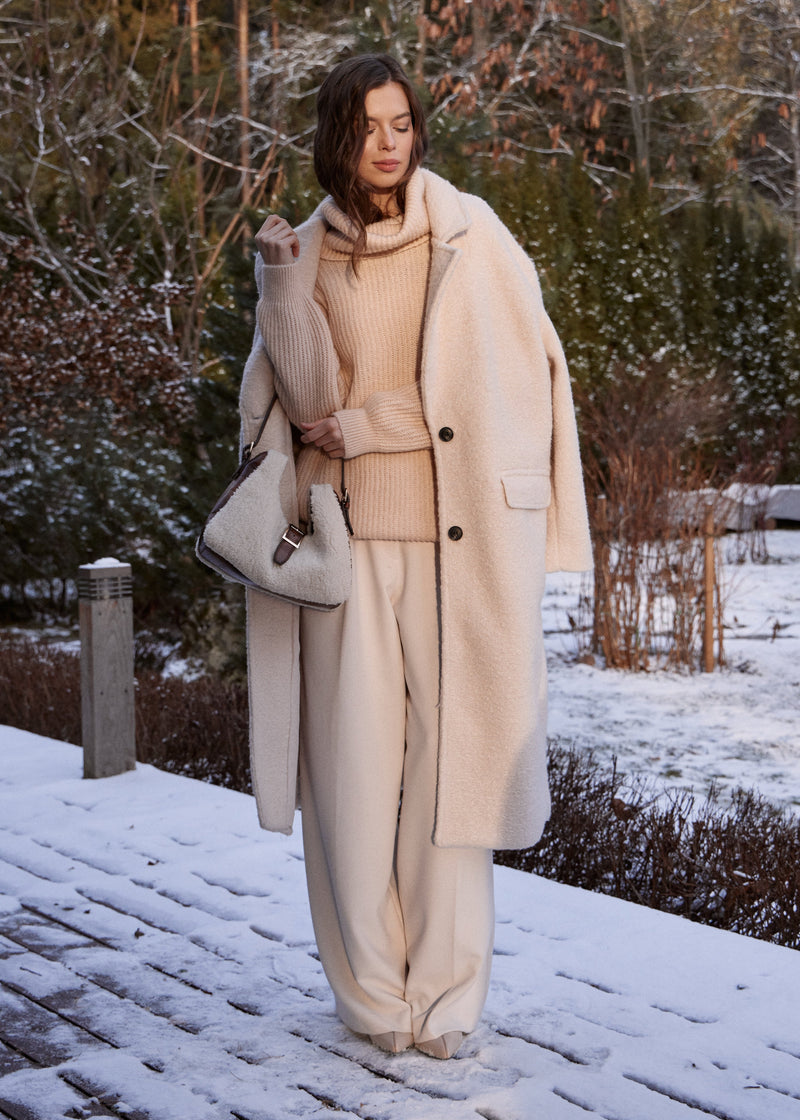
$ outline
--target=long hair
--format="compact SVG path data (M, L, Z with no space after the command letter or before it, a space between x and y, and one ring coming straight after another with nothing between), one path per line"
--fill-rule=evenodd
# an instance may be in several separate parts
M397 188L395 197L400 210L404 212L406 183L423 159L428 149L428 132L420 99L399 63L388 54L364 54L351 57L335 66L322 83L317 96L318 123L314 141L314 170L320 184L355 225L357 233L353 251L353 263L356 268L366 246L366 226L382 217L381 211L372 200L368 188L358 179L358 169L367 137L366 95L372 90L394 82L400 86L408 99L414 136L409 166Z

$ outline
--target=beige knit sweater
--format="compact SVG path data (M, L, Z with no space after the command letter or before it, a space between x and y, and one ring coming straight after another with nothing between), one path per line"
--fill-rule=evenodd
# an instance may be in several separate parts
M312 422L334 413L340 422L345 444L345 481L351 496L351 518L357 538L434 541L437 537L431 440L422 412L419 385L422 328L430 260L430 227L424 199L424 178L417 172L408 183L405 214L368 226L366 252L355 274L350 260L354 234L351 222L329 198L322 206L329 227L322 250L314 299L301 295L293 264L265 267L263 293L256 312L261 335L275 369L276 387L283 407L293 423ZM307 497L310 483L325 482L341 489L341 461L332 459L316 448L304 445L297 459L297 483L301 517L307 517Z

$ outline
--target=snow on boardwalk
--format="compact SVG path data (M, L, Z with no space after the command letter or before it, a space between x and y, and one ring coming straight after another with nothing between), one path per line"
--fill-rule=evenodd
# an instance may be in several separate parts
M441 1063L413 1051L389 1057L340 1026L315 951L305 894L300 840L260 833L250 798L143 766L121 777L83 782L79 749L0 727L0 1116L29 1120L100 1116L145 1120L267 1120L353 1118L364 1120L522 1120L677 1120L705 1116L737 1120L800 1120L800 954L498 867L497 871L497 936L492 988L484 1019L456 1059Z

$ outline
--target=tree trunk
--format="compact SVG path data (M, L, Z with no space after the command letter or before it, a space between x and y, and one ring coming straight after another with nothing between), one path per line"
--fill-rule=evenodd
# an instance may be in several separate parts
M637 169L643 172L649 182L650 173L648 146L645 131L643 108L643 95L640 89L632 49L629 18L631 14L627 7L625 0L619 0L618 8L621 36L624 47L623 56L625 75L631 110L632 128L634 136Z
M182 131L180 112L180 83L177 62L177 57L182 49L178 44L176 52L176 59L172 69L169 85L171 97L173 102L174 124L178 131ZM170 0L170 13L172 25L175 29L176 41L180 22L180 13L179 0Z
M793 101L790 111L791 145L793 165L793 191L792 224L793 250L794 267L797 274L800 274L800 92Z
M472 29L473 33L472 56L476 62L483 58L487 53L489 45L489 24L491 16L492 0L472 0Z
M251 197L250 152L250 110L249 87L249 9L248 0L237 0L236 9L238 52L238 75L240 114L240 141L239 160L242 168L241 197L242 207L249 206Z
M414 75L416 82L421 85L424 79L424 63L426 51L427 37L427 27L425 7L425 0L418 0L416 20L417 35L418 35L415 60Z
M188 0L188 17L190 32L190 54L192 81L192 99L194 115L198 116L198 105L201 94L199 78L200 64L198 0ZM198 231L201 237L205 237L204 192L203 159L199 151L195 156L196 209L198 226Z

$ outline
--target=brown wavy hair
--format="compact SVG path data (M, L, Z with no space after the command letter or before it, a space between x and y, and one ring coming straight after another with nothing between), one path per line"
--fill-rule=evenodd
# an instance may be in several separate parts
M314 141L314 170L320 184L355 225L357 233L353 251L353 264L356 268L366 246L366 226L384 216L372 200L368 188L358 179L358 168L365 145L368 125L365 106L366 95L372 90L391 83L399 85L407 96L411 115L414 138L408 170L396 189L395 199L401 212L405 210L405 188L408 180L422 161L428 149L428 132L420 98L399 63L389 54L364 54L351 57L335 66L322 83L317 96L318 123Z

